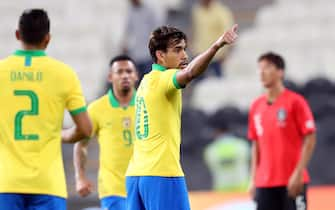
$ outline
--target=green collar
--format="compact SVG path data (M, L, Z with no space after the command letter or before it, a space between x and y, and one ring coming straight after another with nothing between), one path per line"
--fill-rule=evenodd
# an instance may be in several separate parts
M167 68L161 65L157 64L152 64L152 70L165 71Z
M114 108L120 107L120 105L118 101L115 96L114 97L113 91L111 88L108 92L108 95L110 103L113 106L111 107L116 107ZM132 98L129 104L129 106L133 106L135 105L135 101L136 91L134 91ZM128 107L124 107L122 108L126 108Z
M14 55L21 56L31 56L29 57L38 56L46 56L46 53L42 50L16 50L14 53Z

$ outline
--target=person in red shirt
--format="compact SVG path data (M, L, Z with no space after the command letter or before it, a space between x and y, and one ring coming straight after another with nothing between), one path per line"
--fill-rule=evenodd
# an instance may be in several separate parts
M257 204L257 210L307 210L306 190L309 177L306 168L314 150L316 139L316 129L312 113L305 99L300 95L292 91L285 88L283 83L285 64L284 60L280 55L270 52L259 57L258 61L258 65L261 81L266 90L265 94L256 99L250 107L248 137L252 142L251 181L250 191Z

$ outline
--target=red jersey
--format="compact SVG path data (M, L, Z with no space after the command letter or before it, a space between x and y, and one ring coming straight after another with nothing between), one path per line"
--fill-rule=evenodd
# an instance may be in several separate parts
M290 177L299 161L303 145L304 137L308 134L315 132L316 129L312 113L307 103L303 97L289 90L285 89L276 100L273 104L268 104L266 95L260 97L252 104L249 115L249 124L248 137L252 140L257 141L259 146L259 156L256 168L255 183L256 187L266 187L287 186ZM306 168L303 175L305 184L309 181L309 177Z

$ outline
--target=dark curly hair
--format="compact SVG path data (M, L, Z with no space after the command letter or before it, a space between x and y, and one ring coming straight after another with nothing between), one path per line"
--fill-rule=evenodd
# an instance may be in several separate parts
M150 36L149 44L148 48L149 46L150 53L154 62L157 62L156 51L160 50L166 52L168 47L170 47L176 44L177 44L183 40L185 40L186 43L187 41L187 37L185 33L178 29L174 27L165 26L161 26L153 31Z

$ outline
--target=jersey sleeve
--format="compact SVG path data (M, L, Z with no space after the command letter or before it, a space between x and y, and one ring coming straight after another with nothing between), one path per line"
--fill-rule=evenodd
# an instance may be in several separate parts
M255 126L254 115L253 107L252 105L249 112L248 123L248 139L254 141L258 140L257 134Z
M163 75L160 80L160 85L161 83L164 92L167 93L171 92L172 91L184 88L183 86L179 84L176 77L179 70L173 69L174 70L169 70L165 71Z
M96 111L96 106L95 108L94 104L90 104L88 107L88 113L91 120L93 129L92 130L91 137L93 137L97 135L99 129L98 118L97 120L98 116L98 115Z
M299 131L303 136L307 135L316 131L316 128L314 118L309 106L305 99L302 97L298 97L294 105L294 111L296 122L298 126Z
M75 73L76 72L71 72L71 74L69 74L69 78L70 77L68 81L70 84L70 88L67 94L66 101L66 107L72 115L76 115L82 112L86 111L86 106L85 99L83 95L82 90L79 79Z

